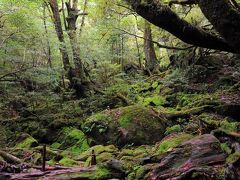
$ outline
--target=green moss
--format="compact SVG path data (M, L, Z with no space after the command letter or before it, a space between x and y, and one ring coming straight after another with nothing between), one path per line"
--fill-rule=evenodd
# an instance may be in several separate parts
M120 113L120 117L118 117L118 120L120 124L124 124L125 126L129 124L139 123L139 125L144 126L144 124L148 124L150 126L156 126L160 125L158 123L154 121L150 121L151 119L155 119L156 118L154 114L155 113L150 110L152 109L139 105L133 105L135 106L130 106L122 108L121 107ZM122 121L124 122L121 122Z
M78 162L71 159L67 157L65 157L59 161L59 164L63 166L69 166L70 167L71 166L78 165Z
M152 108L141 105L133 105L131 106L123 107L111 110L107 110L102 112L103 116L96 116L105 118L97 121L94 116L87 119L83 126L84 131L97 143L102 144L110 143L108 144L115 144L121 147L128 144L140 145L141 144L150 144L154 143L159 140L164 136L163 134L167 125L167 123L164 118L160 118L155 111L152 110ZM126 134L126 137L119 135L121 134ZM100 129L104 129L101 131L100 133Z
M230 149L232 148L228 148L230 147L226 144L228 143L221 143L221 148L226 154L230 154L232 150Z
M105 153L102 153L98 155L97 154L96 160L97 158L97 162L104 162L109 159L113 158L115 156L113 154L108 152L103 152Z
M50 160L46 162L48 165L55 165L57 162L53 159Z
M133 171L134 167L139 165L140 164L140 160L139 162L136 158L127 156L123 156L120 160L120 165L121 167L124 171L129 173L129 172Z
M112 158L114 158L114 157L113 153L106 152L102 152L104 153L101 153L97 155L96 156L96 160L98 164L103 163ZM85 167L91 166L90 165L92 157L90 156L89 155L84 164Z
M147 156L151 154L152 152L152 147L150 146L138 146L140 147L129 149L122 149L119 155L118 156L118 157L129 156L136 158L142 158Z
M136 179L144 179L145 171L145 170L144 166L138 166L135 168L136 174Z
M181 126L179 125L173 125L175 126L167 127L165 134L167 135L170 134L174 132L180 132L181 130Z
M237 128L240 127L240 123L238 122L228 122L227 120L223 120L225 121L220 122L220 127L225 130L228 131L232 132L236 132L240 129Z
M72 179L76 179L81 177L81 179L85 178L87 179L94 180L107 179L111 179L111 174L107 169L103 167L97 166L96 170L94 171L87 172L83 172L79 173L79 176L76 176L76 178L71 177Z
M231 122L231 120L227 118L222 119L214 116L210 114L204 113L203 114L199 116L201 118L209 124L210 124L216 127L216 128L220 128L226 131L231 132L238 132L240 127L240 122Z
M18 143L18 145L17 143L15 147L18 148L27 148L36 147L38 144L37 140L30 136L26 138L21 142Z
M135 157L139 157L141 155L145 156L149 155L152 151L152 147L150 146L140 146L136 148L135 147L133 154Z
M227 163L232 163L239 159L240 157L240 152L236 152L228 156L227 161L226 159Z
M60 148L61 144L57 142L53 143L50 147L54 149L56 149Z
M122 116L119 120L119 123L121 127L127 128L129 124L130 122L131 124L131 118L129 118L129 117L125 115L126 116Z
M72 153L79 154L85 151L90 148L86 137L84 133L80 130L75 128L64 128L62 132L64 135L63 139L60 138L59 141L62 141L61 145L59 147L60 149L64 149L68 151L71 151Z
M94 146L90 148L86 151L84 152L80 155L75 158L82 161L83 161L87 160L90 156L91 158L92 150L94 150L94 151L97 156L101 154L102 153L107 153L114 154L118 152L118 149L113 145L104 146L102 145L97 145L95 146Z
M163 153L168 151L171 148L173 148L179 145L184 142L189 140L193 138L193 135L189 134L185 134L186 133L182 134L179 134L178 136L165 140L162 142L161 143L158 148L157 152L159 153Z
M96 180L101 179L105 179L110 177L111 176L109 172L106 168L100 168L99 166L93 175L93 177L89 179L95 179Z
M219 95L218 93L210 94L187 94L180 92L181 93L177 93L178 107L191 108L207 105L214 105L219 103Z
M112 121L112 118L108 115L104 113L107 111L103 111L103 113L98 113L92 116L87 119L87 122L82 125L82 128L85 133L88 133L92 132L96 128L99 133L103 133L107 131L107 126L108 122Z

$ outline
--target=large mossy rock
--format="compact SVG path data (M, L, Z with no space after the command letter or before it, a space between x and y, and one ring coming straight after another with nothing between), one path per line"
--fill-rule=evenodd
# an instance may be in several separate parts
M147 179L216 179L219 175L218 169L211 165L215 164L222 165L225 161L225 156L221 149L219 140L215 136L208 134L204 134L206 135L199 136L192 139L183 143L170 151L167 156L161 159L160 163L154 167L152 171L147 175Z
M17 148L28 148L37 147L38 145L38 141L28 134L24 133L22 134L18 137L18 138L17 142L15 146Z
M84 133L80 130L76 128L70 127L64 127L60 132L57 141L50 146L54 149L59 149L68 151L75 154L79 154L85 151L90 148L89 147L88 140Z
M94 115L87 119L83 126L83 130L88 136L92 137L96 144L102 144L106 145L109 144L113 144L119 146L129 145L133 145L152 144L160 140L164 137L164 134L167 124L164 120L159 117L156 112L155 112L150 108L138 105L133 105L135 106L130 106L116 109L112 110L106 110L98 114Z

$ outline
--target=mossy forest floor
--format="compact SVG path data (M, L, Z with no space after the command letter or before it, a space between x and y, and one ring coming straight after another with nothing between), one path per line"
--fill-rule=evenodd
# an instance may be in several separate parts
M28 91L25 87L15 83L1 83L0 94L0 150L18 158L21 162L12 162L0 153L0 171L3 170L3 162L17 165L5 169L5 171L13 173L11 168L21 169L23 163L33 166L38 166L42 165L41 154L42 145L47 144L47 165L51 167L62 166L62 167L91 168L91 173L87 170L83 172L72 174L71 178L102 179L149 179L155 177L159 179L178 177L181 175L167 173L167 167L162 166L173 152L177 153L179 149L184 148L187 155L183 157L175 156L175 168L180 168L182 172L187 172L191 179L203 174L208 178L212 176L218 179L224 179L229 173L227 167L238 168L233 164L240 159L240 87L239 83L240 79L238 66L233 70L223 66L216 71L207 71L203 79L196 80L200 72L193 66L188 71L177 68L173 70L168 70L163 73L148 77L138 73L116 76L99 86L105 94L91 90L91 95L85 98L76 99L72 91L64 89L58 89L46 88L49 84L41 84L32 91ZM210 135L204 138L209 139L210 144L206 149L210 152L201 156L194 154L194 143L190 147L187 142L194 142L202 135ZM204 163L197 163L194 158L203 159L214 151L217 156L211 160L214 164L209 163L207 159ZM185 171L179 167L188 157L194 166L185 166ZM96 156L97 166L91 167L92 153L93 149ZM71 176L62 175L59 179L67 179ZM118 97L120 93L127 101ZM187 171L194 167L194 173ZM214 148L220 150L215 152ZM211 167L213 171L209 174Z

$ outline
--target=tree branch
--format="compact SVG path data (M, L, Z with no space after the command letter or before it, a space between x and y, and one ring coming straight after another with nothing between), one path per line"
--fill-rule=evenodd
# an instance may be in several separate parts
M156 41L152 40L150 40L151 42L152 42L158 46L160 48L170 49L177 50L186 50L194 47L195 46L184 47L186 48L176 47L163 45ZM127 34L138 38L143 39L149 40L141 36L139 36L130 32L126 31L125 30L116 28L117 29Z
M221 35L232 48L235 52L240 54L240 12L234 7L232 5L229 0L198 0L198 4L200 8L205 16L213 26L216 31Z
M144 2L140 0L126 0L138 14L153 24L169 32L184 42L195 46L212 49L236 53L236 50L228 44L225 40L205 31L202 29L194 26L182 19L167 6L162 4L159 0L145 0Z

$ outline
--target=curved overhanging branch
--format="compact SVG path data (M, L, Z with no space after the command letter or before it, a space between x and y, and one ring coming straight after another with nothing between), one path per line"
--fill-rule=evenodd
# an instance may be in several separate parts
M196 46L212 49L236 53L236 50L225 41L225 40L192 25L186 21L182 19L180 19L178 15L171 10L168 6L164 5L157 0L126 0L138 14L153 24L169 32L184 42Z
M198 0L198 4L206 18L208 19L213 26L220 34L232 47L238 53L240 53L240 12L227 0Z

